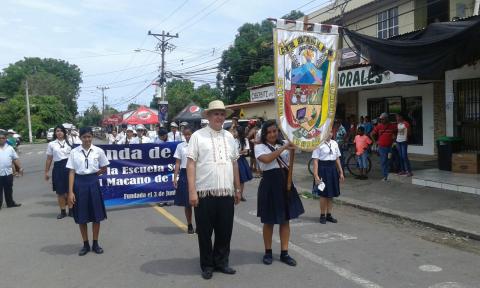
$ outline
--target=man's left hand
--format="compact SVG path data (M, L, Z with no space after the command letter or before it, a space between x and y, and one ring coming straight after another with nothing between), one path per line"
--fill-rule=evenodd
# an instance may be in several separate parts
M235 195L235 205L238 205L240 202L241 198L241 194L240 192L236 192Z

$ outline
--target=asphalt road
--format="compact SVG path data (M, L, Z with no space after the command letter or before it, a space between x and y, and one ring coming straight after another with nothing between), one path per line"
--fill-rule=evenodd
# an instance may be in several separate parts
M46 145L25 145L20 147L21 161L25 169L25 176L14 181L14 200L23 204L20 208L0 210L0 287L235 287L361 287L376 288L385 287L448 288L480 287L480 255L477 242L471 242L467 245L453 245L462 240L443 233L405 222L401 222L346 206L335 207L334 213L340 223L323 225L318 223L318 201L304 198L306 213L298 220L293 221L290 253L298 262L298 267L289 267L279 261L279 243L274 243L274 263L270 266L262 265L263 245L260 222L255 215L257 179L246 185L248 201L237 206L231 250L230 263L237 270L237 274L232 276L215 273L212 280L206 281L200 277L197 242L195 236L184 233L183 207L141 207L108 211L108 220L102 222L100 242L105 251L104 255L87 254L84 258L76 255L81 246L81 238L77 227L71 218L56 220L58 209L55 195L51 190L51 185L43 180Z

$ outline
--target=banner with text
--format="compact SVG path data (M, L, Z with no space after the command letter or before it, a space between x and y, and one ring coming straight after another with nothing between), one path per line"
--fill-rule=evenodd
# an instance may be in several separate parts
M297 21L295 27L287 27L284 22L279 20L274 31L275 69L275 81L276 101L279 126L287 138L302 150L307 151L312 151L321 143L326 140L329 136L335 115L337 88L337 74L339 62L338 44L339 40L338 26L314 24L311 31L303 31L304 23Z
M160 144L142 144L120 145L97 145L105 151L110 164L107 169L107 173L99 177L99 181L105 204L107 207L154 203L174 201L175 189L173 185L173 181L175 162L174 154L176 147L180 142L169 142Z

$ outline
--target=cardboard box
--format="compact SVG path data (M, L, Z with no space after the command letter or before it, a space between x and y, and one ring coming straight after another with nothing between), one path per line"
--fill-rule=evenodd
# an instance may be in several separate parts
M479 174L480 172L480 154L476 153L455 153L453 154L452 155L452 172L460 173L475 174Z

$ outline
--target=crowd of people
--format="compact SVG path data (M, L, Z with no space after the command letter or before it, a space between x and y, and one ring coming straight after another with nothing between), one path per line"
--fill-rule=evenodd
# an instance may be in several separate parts
M214 100L205 111L200 129L194 131L188 123L170 123L170 132L164 127L156 127L156 135L152 137L144 125L122 125L119 132L115 128L107 136L108 144L115 145L174 142L180 142L173 156L176 160L173 184L176 190L174 204L184 208L189 234L198 234L201 274L204 279L210 279L215 271L233 275L236 271L229 264L230 243L233 226L234 205L247 200L244 184L256 177L261 177L257 193L257 215L263 225L263 238L265 251L262 261L266 266L273 263L272 241L274 225L279 225L280 247L280 261L290 266L296 266L297 262L288 253L290 233L289 221L304 213L304 208L294 184L288 185L289 157L297 147L283 139L275 120L251 119L246 127L239 124L238 119L234 117L228 130L223 129L224 123L230 112L222 101ZM82 257L91 251L102 255L103 249L99 243L100 222L107 218L107 214L97 178L105 172L109 162L103 150L92 144L94 134L90 128L82 128L76 133L69 127L60 125L54 128L54 140L47 145L44 179L49 182L51 168L52 189L56 194L60 212L56 219L72 217L79 226L84 245L78 254ZM358 124L352 116L346 124L335 119L330 138L312 152L314 176L312 193L319 196L320 224L337 223L337 219L333 216L332 199L340 195L340 182L344 180L344 157L349 145L354 144L359 166L362 172L358 179L366 179L366 159L373 143L377 144L380 155L383 179L387 180L389 169L388 164L392 147L395 141L401 161L399 174L411 176L411 168L407 155L408 137L411 125L401 115L397 115L397 124L390 123L388 113L382 113L377 124L373 124L369 117L361 117ZM21 206L12 199L13 173L23 171L15 151L7 142L7 136L0 132L0 186L5 196L8 208ZM92 223L93 241L90 246L87 223ZM216 235L212 244L212 234ZM0 208L3 200L0 196ZM193 217L196 225L194 229Z

